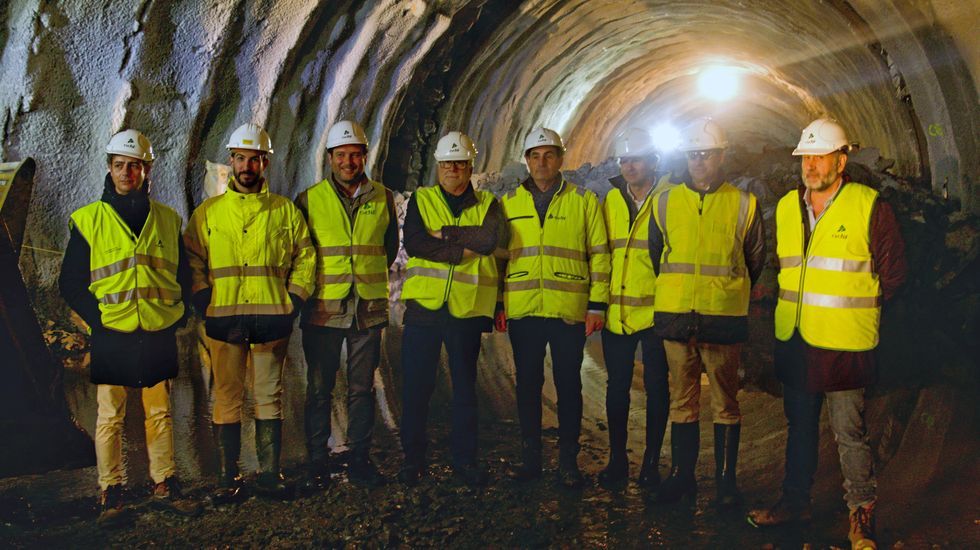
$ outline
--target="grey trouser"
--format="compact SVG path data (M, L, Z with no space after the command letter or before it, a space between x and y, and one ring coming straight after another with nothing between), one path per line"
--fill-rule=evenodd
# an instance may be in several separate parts
M369 450L375 415L374 373L379 363L382 328L376 327L361 330L332 328L304 329L302 341L307 365L306 434L308 452L312 461L323 460L328 456L331 427L332 395L340 365L341 349L345 339L347 343L347 444L353 453L365 453Z

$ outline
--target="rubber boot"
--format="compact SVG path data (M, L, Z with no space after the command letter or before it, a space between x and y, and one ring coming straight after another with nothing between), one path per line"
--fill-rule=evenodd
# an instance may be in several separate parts
M520 482L526 482L541 478L542 472L541 444L540 439L533 439L527 438L522 441L522 464L512 474L512 478Z
M241 423L231 424L212 424L213 434L217 449L219 470L216 490L212 493L211 500L216 505L236 503L243 499L238 463L241 445Z
M736 477L737 458L740 439L740 424L727 425L715 423L714 428L714 444L716 468L715 472L716 488L716 505L720 507L731 507L741 503L741 494L737 488Z
M674 503L683 499L696 497L697 489L695 471L700 445L700 435L698 422L688 423L671 423L671 439L672 465L670 475L663 481L655 498L655 503L662 504Z
M293 497L294 488L286 484L280 469L280 462L282 427L282 419L263 420L255 419L255 430L256 452L259 464L259 470L256 482L256 493L265 498L280 500L287 500Z
M656 492L660 485L661 480L659 470L659 447L655 452L651 449L647 447L643 460L637 481L641 488L649 492Z

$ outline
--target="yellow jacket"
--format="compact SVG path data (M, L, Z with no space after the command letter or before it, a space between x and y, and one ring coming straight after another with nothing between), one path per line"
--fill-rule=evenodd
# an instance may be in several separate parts
M609 298L610 259L605 228L598 200L594 193L563 180L548 208L543 225L535 208L531 192L523 184L502 199L502 207L510 228L509 257L504 286L504 303L507 316L514 319L530 316L564 319L579 322L583 322L590 303L606 305Z
M260 192L247 194L236 192L233 180L224 194L208 199L193 212L184 236L193 278L193 292L211 288L211 300L206 313L208 317L225 317L247 315L285 315L293 313L294 307L289 292L305 300L313 292L316 261L316 253L302 214L294 204L284 197L268 192L268 183L263 183Z

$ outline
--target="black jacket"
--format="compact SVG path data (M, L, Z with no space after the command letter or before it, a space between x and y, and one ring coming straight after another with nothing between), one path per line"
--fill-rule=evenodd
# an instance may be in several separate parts
M74 226L71 231L59 278L60 293L67 303L91 328L91 353L90 378L92 383L142 387L150 387L163 380L176 377L178 371L177 348L174 334L177 328L184 326L191 307L186 299L190 294L191 279L189 266L180 235L175 236L179 254L177 278L185 298L185 316L167 329L151 332L138 329L130 334L103 328L97 299L88 289L90 282L90 245ZM136 235L140 233L149 213L148 182L141 191L122 196L116 193L111 179L107 174L102 200L112 207Z

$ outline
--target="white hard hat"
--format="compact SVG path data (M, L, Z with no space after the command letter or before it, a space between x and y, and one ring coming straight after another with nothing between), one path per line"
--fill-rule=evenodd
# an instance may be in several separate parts
M683 131L681 145L677 148L682 152L718 149L723 149L727 147L728 143L725 131L715 122L710 118L706 117L698 120L691 124Z
M362 145L366 148L369 144L364 130L358 123L348 120L342 120L332 125L328 130L326 147L328 150L339 146L351 144L357 144Z
M270 136L264 129L257 125L252 123L246 123L237 128L232 134L226 147L229 149L242 149L262 151L269 154L273 154L273 150Z
M450 131L438 141L434 156L437 161L473 161L478 153L477 149L471 139L464 133L457 131Z
M558 147L563 153L565 149L561 136L553 130L542 127L536 127L528 133L524 141L524 154L526 155L529 150L541 146L553 146Z
M106 147L106 153L112 155L121 155L139 159L145 162L152 162L155 158L152 146L149 140L140 132L136 130L128 129L119 132L112 136Z
M630 128L615 138L615 156L620 157L637 157L655 154L655 146L649 133L641 129L635 128Z
M799 143L792 155L796 156L807 155L825 155L842 149L846 150L849 146L849 142L843 127L835 120L827 118L821 118L814 121L803 130Z

